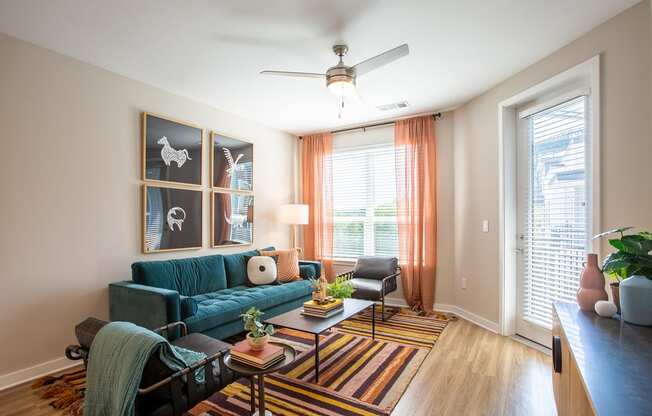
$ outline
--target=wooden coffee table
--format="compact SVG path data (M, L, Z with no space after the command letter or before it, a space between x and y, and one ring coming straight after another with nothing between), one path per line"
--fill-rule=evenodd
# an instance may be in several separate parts
M321 318L303 315L302 313L303 307L298 308L266 320L264 322L280 327L288 328L314 334L315 342L315 382L319 383L319 335L343 321L370 307L372 308L372 338L375 339L375 302L371 301L355 299L343 299L343 311L327 318Z

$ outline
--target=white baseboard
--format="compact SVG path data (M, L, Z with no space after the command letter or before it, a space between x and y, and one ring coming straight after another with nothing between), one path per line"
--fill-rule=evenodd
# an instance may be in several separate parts
M499 334L499 324L464 309L456 305L437 303L433 303L433 310L454 314L481 327L494 333ZM386 298L385 304L389 306L402 307L406 307L408 306L404 299L394 298Z
M72 361L64 357L56 359L35 365L30 367L6 374L0 376L0 391L2 391L21 384L32 381L40 377L80 365L80 361Z
M495 322L468 311L460 307L455 305L445 304L440 304L436 303L432 306L434 310L445 312L452 313L483 328L493 333L500 334L499 328L499 324Z

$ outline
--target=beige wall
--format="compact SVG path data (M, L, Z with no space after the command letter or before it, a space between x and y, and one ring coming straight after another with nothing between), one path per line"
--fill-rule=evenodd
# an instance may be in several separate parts
M62 357L65 346L74 341L73 326L89 315L107 319L107 283L130 277L130 263L141 258L149 260L233 251L208 249L161 255L140 255L140 158L139 113L144 110L191 122L205 128L248 139L255 143L256 226L254 247L270 244L288 246L290 229L275 222L275 207L291 201L294 180L292 167L295 139L290 135L269 129L235 116L0 34L0 136L1 140L0 191L2 206L0 217L1 311L0 375ZM204 192L204 247L209 245L209 197ZM208 164L205 164L204 179L208 183Z
M498 103L524 90L596 55L601 54L601 197L602 229L625 225L634 225L652 230L652 162L650 62L651 45L649 0L622 13L563 48L459 108L455 112L454 142L455 200L455 250L454 297L457 306L491 321L498 322L499 314L498 192L499 188L498 153ZM490 220L490 233L481 233L481 222L484 218ZM467 277L467 290L461 289L461 277Z

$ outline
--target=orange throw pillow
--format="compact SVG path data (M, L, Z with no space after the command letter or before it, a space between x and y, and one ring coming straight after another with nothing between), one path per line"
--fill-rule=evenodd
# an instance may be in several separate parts
M277 278L280 283L285 283L300 280L299 257L299 249L293 248L295 249L285 249L270 251L261 251L261 255L266 256L278 256L277 265Z

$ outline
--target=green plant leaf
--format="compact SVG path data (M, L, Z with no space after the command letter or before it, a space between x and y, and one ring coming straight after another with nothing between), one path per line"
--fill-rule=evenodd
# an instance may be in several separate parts
M636 234L638 235L629 235L625 236L620 240L624 247L618 249L629 253L639 255L647 255L652 249L652 240L647 239L643 236Z
M638 233L640 234L639 235L645 239L648 240L652 240L652 234L651 232L643 231Z
M624 246L625 247L623 243L620 239L609 239L608 241L610 245L617 249L618 250L624 250Z
M611 254L603 261L602 268L603 272L610 274L615 274L622 278L628 277L628 269L631 262L631 255L623 252L616 252Z

